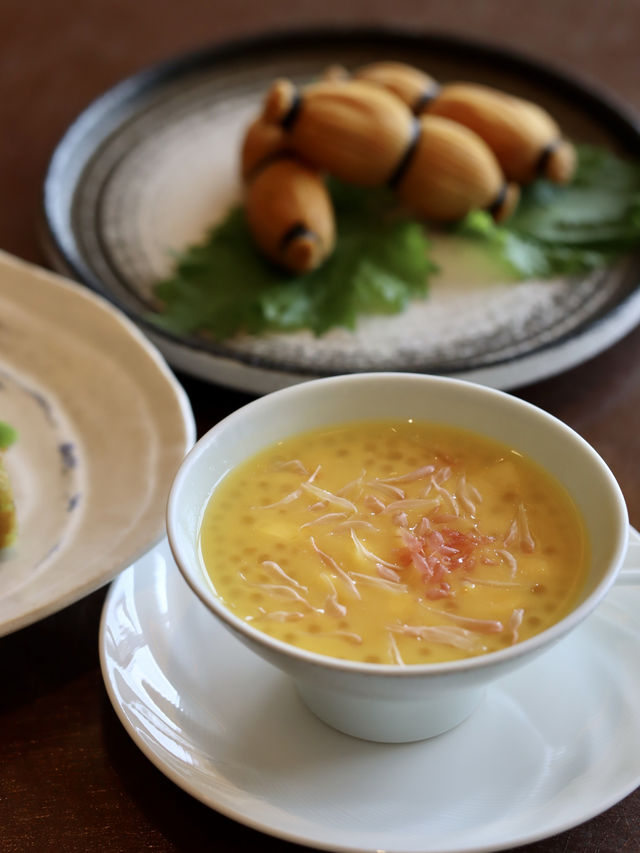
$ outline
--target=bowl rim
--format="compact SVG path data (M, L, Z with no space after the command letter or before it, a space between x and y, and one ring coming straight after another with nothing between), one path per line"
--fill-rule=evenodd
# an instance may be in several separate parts
M399 679L420 679L488 670L531 655L553 644L575 628L597 607L614 584L623 562L627 547L629 522L627 508L620 486L606 463L593 447L578 433L558 418L533 404L500 390L461 379L437 375L399 372L376 372L332 376L301 382L264 395L237 409L216 424L201 437L185 456L171 486L166 513L168 542L175 561L186 583L210 612L221 620L226 627L254 646L258 646L271 656L277 655L295 663L330 671L359 676ZM187 482L191 471L220 433L231 429L249 415L303 393L313 393L316 387L349 383L362 384L388 381L455 387L462 393L492 398L501 406L512 407L540 420L562 433L577 446L598 470L608 484L610 505L616 509L615 547L607 569L588 596L565 616L536 635L506 648L452 661L400 665L371 663L338 658L310 651L282 641L256 628L233 614L218 596L202 570L196 580L183 558L177 526L181 493Z

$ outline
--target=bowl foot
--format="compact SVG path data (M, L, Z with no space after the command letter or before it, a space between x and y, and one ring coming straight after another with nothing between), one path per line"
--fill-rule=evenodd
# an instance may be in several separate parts
M484 687L453 691L434 697L422 697L404 700L387 699L345 695L322 689L312 684L298 682L296 686L301 699L312 712L328 725L346 734L367 740L388 743L397 743L424 740L441 734L457 726L470 716L480 703L484 695Z

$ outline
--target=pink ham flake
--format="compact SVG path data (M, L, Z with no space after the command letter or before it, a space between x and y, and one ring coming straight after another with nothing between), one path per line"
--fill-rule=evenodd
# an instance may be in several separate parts
M425 580L430 579L433 573L432 569L427 560L423 552L423 544L421 540L405 529L401 529L401 537L409 559L406 565L413 565L423 576Z
M441 582L438 586L428 588L426 592L426 597L430 600L436 600L448 597L451 593L451 588L449 584L445 582Z
M451 590L446 580L447 575L457 570L471 571L476 564L478 548L489 541L488 538L475 533L464 532L450 528L435 530L429 518L423 517L416 527L415 534L406 529L399 529L403 548L397 549L396 556L399 565L404 566L413 565L421 574L428 588L426 594L429 599L443 598L450 594Z

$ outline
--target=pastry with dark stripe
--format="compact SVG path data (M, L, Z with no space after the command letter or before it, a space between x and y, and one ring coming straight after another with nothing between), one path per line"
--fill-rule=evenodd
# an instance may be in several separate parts
M410 65L392 62L382 62L365 66L355 71L352 78L379 86L395 94L417 115L436 115L456 121L478 134L491 148L508 180L524 184L540 176L561 184L570 181L575 170L575 149L571 142L564 138L556 121L546 110L532 102L479 83L455 82L439 85L430 75Z
M242 172L245 183L245 211L248 225L255 243L264 255L276 264L294 273L306 273L318 267L332 253L335 243L335 220L332 202L322 177L315 168L307 165L287 148L286 131L275 125L270 125L258 119L249 128L244 140L241 158Z
M486 143L474 132L449 119L427 115L416 117L400 98L380 87L354 80L324 80L299 90L287 79L274 82L266 98L262 122L280 127L285 135L283 145L309 164L342 180L360 186L391 186L409 209L422 218L441 223L457 221L474 209L488 209L498 221L507 218L516 206L519 193L517 186L506 182L498 161Z

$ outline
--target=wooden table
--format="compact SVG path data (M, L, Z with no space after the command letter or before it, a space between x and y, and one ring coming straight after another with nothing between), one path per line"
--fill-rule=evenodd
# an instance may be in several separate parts
M30 261L45 263L39 240L40 193L44 171L54 145L73 117L103 90L146 65L195 46L270 29L319 24L390 24L414 29L451 32L513 47L586 78L640 111L640 63L636 41L640 31L640 5L631 0L542 0L529 4L492 0L395 0L390 4L377 0L282 0L270 4L252 0L236 0L232 3L159 0L48 0L39 4L15 0L0 0L0 247ZM293 846L237 825L193 800L160 774L132 743L109 704L100 674L97 650L98 623L105 589L42 622L0 640L0 850L5 851L118 851L233 850L244 844L279 851ZM593 444L613 469L626 496L632 522L640 527L640 332L639 328L608 351L559 377L518 389L516 393L560 417ZM534 853L640 851L640 794L640 789L604 814L564 834L520 849ZM248 396L180 376L190 396L201 432L247 400Z

